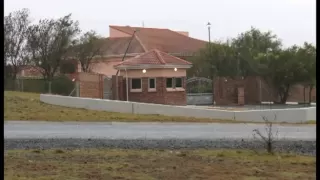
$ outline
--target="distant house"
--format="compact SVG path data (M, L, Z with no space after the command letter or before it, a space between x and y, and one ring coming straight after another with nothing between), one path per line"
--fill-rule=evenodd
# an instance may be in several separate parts
M19 70L17 74L17 77L31 77L29 78L34 77L32 78L36 77L40 78L44 75L42 74L44 70L41 68L36 66L28 65L23 65L25 66L21 66L20 65Z

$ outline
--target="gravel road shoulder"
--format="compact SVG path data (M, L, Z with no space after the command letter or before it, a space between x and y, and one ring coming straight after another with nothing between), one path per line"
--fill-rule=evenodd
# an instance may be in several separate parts
M260 150L264 149L264 145L261 141L251 140L230 140L226 139L212 140L193 140L171 139L158 140L144 139L129 140L125 139L57 139L4 139L4 146L5 150L22 149L38 149L61 148L69 148L73 149L88 148L113 148L136 149L193 149L197 148L210 149L243 149ZM314 140L307 141L287 140L279 140L274 143L275 150L278 152L283 152L287 153L290 152L300 154L316 156L316 141Z

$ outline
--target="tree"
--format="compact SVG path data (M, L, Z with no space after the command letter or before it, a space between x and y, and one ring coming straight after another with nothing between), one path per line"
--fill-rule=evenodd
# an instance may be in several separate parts
M75 42L72 48L72 53L75 59L77 59L81 65L81 68L83 72L89 72L91 63L94 57L101 55L102 42L101 40L94 31L89 31L84 34L76 41Z
M259 54L256 59L259 60L259 64L264 65L260 70L260 74L267 83L271 85L271 86L275 91L276 98L280 98L278 103L285 104L289 95L290 90L292 86L300 82L301 73L303 70L303 66L301 62L297 57L297 55L299 48L298 46L293 46L282 50L276 51L271 53L267 55L263 54Z
M191 75L201 77L206 77L212 79L218 76L222 76L235 77L237 72L237 55L233 48L231 47L229 42L216 42L214 43L207 44L206 48L202 49L190 60L193 64L193 66L188 72L189 76Z
M260 54L266 54L273 51L279 51L282 45L281 41L277 37L277 36L270 31L266 32L262 32L258 29L251 27L251 29L239 35L233 39L231 44L234 49L238 53L239 57L240 74L245 78L248 76L260 76L260 64L256 61L256 57Z
M52 80L58 69L60 65L60 62L66 59L66 53L72 41L79 31L78 22L71 20L71 14L70 14L57 20L51 19L40 20L38 24L32 25L28 30L28 49L32 55L32 60L33 64L43 69L42 73L44 78L48 81L49 85L49 92L51 92L51 84Z
M5 67L9 64L11 65L7 67L11 67L12 75L13 80L15 80L20 66L25 65L28 61L28 53L26 50L27 38L27 34L30 22L29 15L29 10L27 9L23 9L9 14L9 15L4 17L4 63Z
M301 75L298 77L302 84L304 84L304 92L307 85L308 87L309 85L309 93L308 91L309 97L309 103L311 103L311 93L316 84L316 47L309 43L305 42L303 46L298 49L297 56L299 63L300 61L300 66L302 66Z
M66 60L66 61L61 62L60 67L60 73L65 74L72 74L76 72L76 66L77 68L76 64L77 65L74 61L70 60Z

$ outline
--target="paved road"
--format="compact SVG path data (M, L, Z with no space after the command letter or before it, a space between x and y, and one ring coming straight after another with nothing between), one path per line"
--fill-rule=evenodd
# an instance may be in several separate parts
M4 135L5 139L10 139L14 138L21 139L31 139L35 138L39 139L54 138L80 138L103 139L219 139L223 138L232 139L249 139L253 138L252 131L255 129L260 129L264 134L265 130L265 126L262 124L221 124L215 123L211 124L201 123L121 123L117 122L109 123L90 123L68 122L61 123L57 122L36 122L14 121L4 123ZM278 139L311 140L316 140L316 126L305 125L297 126L284 126L274 125L274 131L278 130Z

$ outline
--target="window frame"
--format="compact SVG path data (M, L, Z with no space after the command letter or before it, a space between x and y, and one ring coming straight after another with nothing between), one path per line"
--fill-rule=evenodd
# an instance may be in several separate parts
M170 78L166 78L166 83L165 81L166 85L166 88L169 89L174 89L174 80L171 76ZM169 79L173 80L171 82L172 86L170 87L167 86L167 80Z
M157 86L156 83L157 85L156 80L157 82L156 78L148 78L148 91L154 92L155 91L156 91ZM150 88L150 80L153 79L154 81L154 88Z
M142 78L130 78L130 92L142 92ZM134 89L132 88L133 82L133 80L140 80L140 88L138 89Z
M173 77L169 78L166 78L166 90L169 91L185 91L184 87L183 86L183 77ZM177 78L181 79L181 87L176 87L176 79L179 79ZM167 87L167 79L172 79L172 87Z
M174 77L174 87L175 89L179 88L183 88L183 78L181 77ZM181 79L181 87L177 87L176 84L176 79Z

